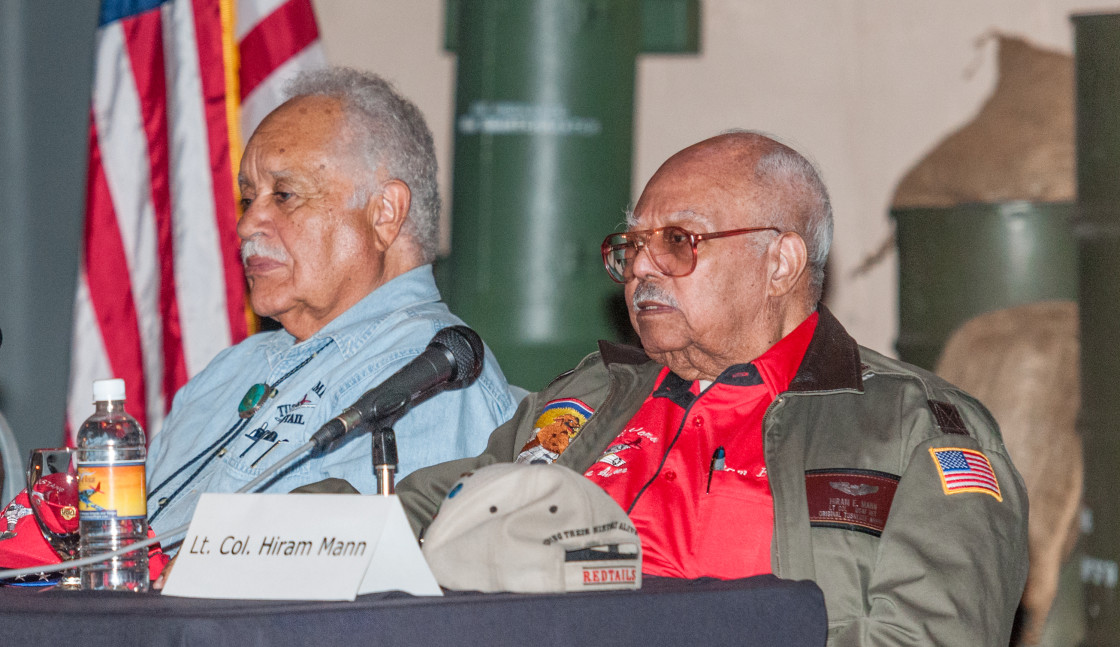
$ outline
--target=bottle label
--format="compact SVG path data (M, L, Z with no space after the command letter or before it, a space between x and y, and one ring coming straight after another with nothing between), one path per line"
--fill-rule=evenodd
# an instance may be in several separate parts
M109 463L79 463L78 469L79 485L79 512L81 520L106 521L147 517L146 502L145 462L140 460Z

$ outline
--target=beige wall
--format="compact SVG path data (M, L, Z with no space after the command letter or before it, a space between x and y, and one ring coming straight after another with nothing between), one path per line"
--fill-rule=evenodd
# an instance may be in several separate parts
M892 235L887 211L895 186L906 170L950 132L970 120L989 93L995 80L995 43L983 37L994 30L1023 37L1040 46L1070 52L1072 36L1069 15L1089 11L1120 11L1120 2L1093 0L775 0L702 0L702 53L697 56L642 56L638 65L633 196L666 157L685 146L730 127L761 129L778 135L817 161L832 192L836 221L828 304L859 341L893 356L897 324L896 264L893 254L864 275L852 276L853 269ZM442 52L443 0L316 0L316 9L330 62L375 70L396 83L429 117L441 163L441 183L449 200L455 58Z

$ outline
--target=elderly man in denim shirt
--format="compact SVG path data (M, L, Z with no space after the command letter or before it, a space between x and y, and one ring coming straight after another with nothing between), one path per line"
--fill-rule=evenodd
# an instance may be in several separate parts
M307 73L291 85L292 98L263 120L246 147L238 178L244 215L237 226L252 308L259 314L277 320L284 329L258 334L218 355L209 366L179 391L163 429L152 441L148 458L149 516L155 528L172 529L189 521L201 492L234 492L308 440L320 426L422 352L438 329L461 323L440 300L430 265L436 252L439 203L432 137L419 110L378 76L343 68ZM399 477L420 467L481 452L491 431L511 416L517 404L492 354L487 348L482 373L468 388L446 391L412 409L394 424L399 450ZM330 477L343 478L364 493L377 491L368 438L351 438L327 454L294 461L262 491L281 492Z

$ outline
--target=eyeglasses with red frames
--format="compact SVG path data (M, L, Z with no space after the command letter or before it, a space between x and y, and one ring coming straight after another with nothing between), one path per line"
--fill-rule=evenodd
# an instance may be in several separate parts
M605 267L610 278L616 282L624 284L633 277L632 266L642 248L647 250L654 265L664 274L671 277L687 276L694 271L697 261L697 246L700 241L765 231L782 233L780 229L773 227L756 227L704 233L694 233L677 226L668 226L650 230L630 231L608 235L602 244L601 251Z

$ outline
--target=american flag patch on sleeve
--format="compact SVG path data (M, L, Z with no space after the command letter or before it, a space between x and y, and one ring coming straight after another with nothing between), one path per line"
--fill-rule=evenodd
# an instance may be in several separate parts
M987 457L979 451L961 448L930 448L930 452L940 476L942 486L946 495L968 492L976 492L987 493L1002 502L1002 495L995 474Z

